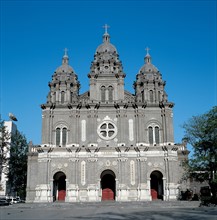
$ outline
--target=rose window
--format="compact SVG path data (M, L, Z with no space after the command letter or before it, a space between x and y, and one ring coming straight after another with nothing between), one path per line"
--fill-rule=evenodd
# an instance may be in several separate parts
M99 136L103 139L108 140L112 139L116 136L117 132L117 128L115 124L109 121L110 122L103 122L103 123L99 125L98 130L98 132L97 130Z

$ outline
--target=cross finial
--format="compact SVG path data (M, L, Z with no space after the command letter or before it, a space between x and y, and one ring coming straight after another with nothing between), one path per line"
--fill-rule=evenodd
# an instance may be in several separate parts
M147 53L146 55L149 55L150 48L148 47L146 47L145 51L146 49Z
M68 56L67 51L68 53L68 49L66 47L64 50L64 56Z
M111 27L106 24L102 27L105 28L105 34L109 33L107 31L109 30L107 29Z

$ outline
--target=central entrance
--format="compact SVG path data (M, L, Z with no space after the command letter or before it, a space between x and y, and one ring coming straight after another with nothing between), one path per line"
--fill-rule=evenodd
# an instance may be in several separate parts
M150 176L151 180L151 192L152 200L161 199L163 200L163 178L162 180L163 176L162 173L159 171L153 171Z
M59 201L65 201L66 191L66 175L62 172L58 172L54 175L53 180L54 178L53 185L53 195L54 201L58 200Z
M116 192L116 188L115 175L113 171L109 170L104 170L106 171L103 171L100 177L101 177L101 181L102 197L102 201L109 200L115 200Z

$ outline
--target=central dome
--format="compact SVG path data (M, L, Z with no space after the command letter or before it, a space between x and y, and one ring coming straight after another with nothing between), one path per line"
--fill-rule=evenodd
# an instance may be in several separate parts
M103 36L103 43L97 47L96 51L96 55L98 53L103 53L108 52L113 53L117 53L117 50L114 45L110 43L110 35L107 33L106 32Z
M74 72L73 68L69 65L68 64L64 64L62 65L56 69L56 73L64 73L62 72L66 73L70 73Z

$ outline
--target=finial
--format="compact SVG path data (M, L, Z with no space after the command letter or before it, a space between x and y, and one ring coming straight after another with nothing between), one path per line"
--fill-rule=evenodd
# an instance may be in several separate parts
M147 53L146 55L149 55L150 48L148 47L146 47L145 51L146 49Z
M68 49L66 47L64 50L64 57L68 57L68 53L67 55Z
M109 33L108 32L108 28L109 28L111 27L106 24L102 27L105 28L105 34Z
M146 49L144 49L148 52L147 53L145 57L145 63L151 63L151 57L149 53L150 49L151 48L146 47Z
M103 42L105 43L109 42L108 43L110 42L110 37L108 33L108 28L109 28L111 27L106 24L102 27L105 28L105 32L103 36Z
M68 64L68 60L69 60L67 52L68 52L68 50L66 47L64 50L64 55L62 59L62 64Z

